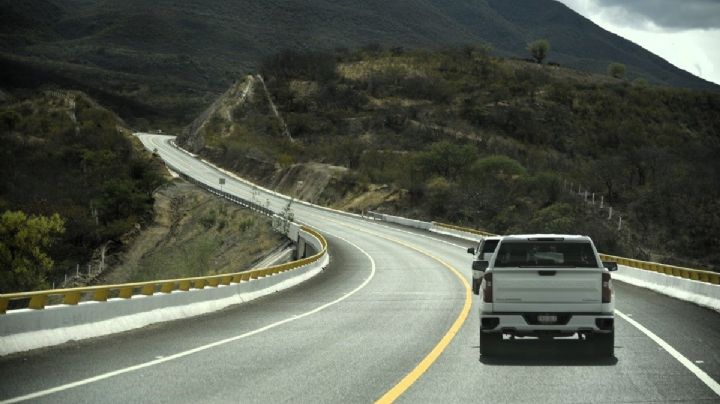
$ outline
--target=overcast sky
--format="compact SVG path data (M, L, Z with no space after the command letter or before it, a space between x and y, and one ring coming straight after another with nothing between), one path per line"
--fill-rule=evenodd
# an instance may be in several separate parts
M603 28L634 42L683 69L707 80L720 84L720 0L558 0Z

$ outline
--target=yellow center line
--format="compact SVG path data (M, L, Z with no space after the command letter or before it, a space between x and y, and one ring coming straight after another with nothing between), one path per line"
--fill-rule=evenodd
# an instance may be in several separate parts
M395 385L376 401L376 404L381 404L392 403L413 385L434 363L449 345L464 323L467 318L471 308L472 300L470 285L463 275L454 267L448 263L432 254L413 245L397 239L328 218L323 218L323 220L334 222L343 226L347 227L391 241L404 246L422 254L438 262L453 273L460 281L465 290L465 298L463 307L458 316L452 325L440 340L426 356L406 375Z

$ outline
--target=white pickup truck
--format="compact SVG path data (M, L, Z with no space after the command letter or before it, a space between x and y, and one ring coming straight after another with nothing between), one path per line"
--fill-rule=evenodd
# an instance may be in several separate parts
M587 236L538 234L503 236L489 261L475 261L473 271L482 272L482 282L480 286L480 353L484 356L496 355L505 343L503 336L548 338L574 336L593 344L596 353L603 356L612 356L614 352L614 293L611 280L610 271L618 270L615 262L602 262L591 239Z
M478 262L490 260L499 242L503 238L500 236L488 236L482 238L476 247L467 248L467 252L474 255L473 266L477 266ZM479 294L479 289L482 281L483 271L472 271L472 289L474 294Z

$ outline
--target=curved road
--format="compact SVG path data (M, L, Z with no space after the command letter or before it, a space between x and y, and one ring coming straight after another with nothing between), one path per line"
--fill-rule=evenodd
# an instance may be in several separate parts
M470 257L464 251L469 242L415 230L382 224L295 202L293 209L296 219L315 227L327 237L332 260L328 268L316 277L292 289L205 316L161 324L121 334L0 358L0 402L30 400L34 402L366 402L396 399L401 402L719 402L720 360L720 313L638 288L616 282L617 309L625 316L616 318L616 357L610 360L595 358L574 341L516 341L507 356L491 361L478 359L478 318L468 286ZM279 212L288 201L231 178L169 145L167 136L139 135L148 149L157 148L163 159L201 181L216 185L220 176L228 179L222 190L262 203Z

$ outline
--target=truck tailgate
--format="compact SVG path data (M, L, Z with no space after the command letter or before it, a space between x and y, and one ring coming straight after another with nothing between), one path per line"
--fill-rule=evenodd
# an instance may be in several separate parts
M493 312L600 312L602 307L602 269L596 268L494 268L493 273Z

